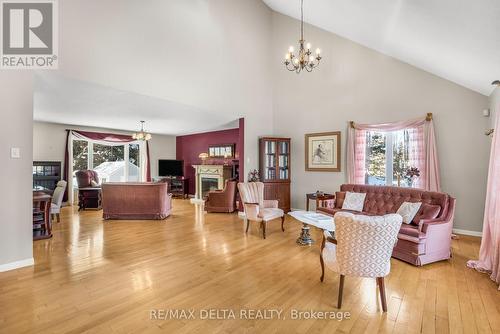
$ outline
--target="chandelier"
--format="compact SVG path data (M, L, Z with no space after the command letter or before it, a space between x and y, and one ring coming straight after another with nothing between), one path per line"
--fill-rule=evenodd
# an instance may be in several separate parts
M137 132L132 135L132 138L136 140L138 140L147 141L151 139L151 134L144 131L144 125L145 121L140 121L141 125L141 129L140 132Z
M314 68L318 66L322 57L320 55L321 51L318 47L315 51L316 55L317 56L313 57L311 50L311 44L309 43L305 44L304 36L304 32L303 9L303 0L301 0L301 34L299 42L299 48L297 56L294 53L294 47L290 46L289 51L285 56L285 60L284 62L286 69L290 71L294 71L299 74L304 68L307 72L311 72Z

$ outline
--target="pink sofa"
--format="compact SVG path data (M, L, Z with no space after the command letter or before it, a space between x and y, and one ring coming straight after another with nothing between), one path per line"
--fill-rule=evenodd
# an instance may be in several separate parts
M171 205L172 196L168 192L168 183L104 183L102 186L102 196L103 218L106 219L164 219L170 215L172 206Z
M451 255L451 238L455 207L455 199L445 193L433 192L417 189L397 187L344 184L336 195L334 208L318 208L318 211L332 216L341 209L347 191L352 192L367 193L363 210L360 214L371 215L382 215L390 213L395 213L403 202L423 202L422 206L411 224L402 224L398 236L398 241L393 251L393 257L419 266L438 261L449 259Z

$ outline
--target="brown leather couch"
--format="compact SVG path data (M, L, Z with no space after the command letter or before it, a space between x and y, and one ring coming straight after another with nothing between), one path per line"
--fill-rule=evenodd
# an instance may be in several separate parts
M172 207L172 196L168 192L168 183L104 183L102 186L102 195L103 219L164 219L170 215Z
M231 213L235 211L236 207L235 206L236 196L237 182L230 180L226 180L225 186L223 190L210 191L207 196L205 203L205 211L210 212Z
M445 193L425 191L420 189L405 188L399 187L346 184L341 186L340 192L336 192L335 208L317 208L321 212L332 216L337 212L341 211L346 192L367 193L362 212L350 212L367 215L384 215L390 213L395 213L403 202L423 202L411 224L402 224L398 236L398 241L391 256L418 266L451 258L451 238L455 207L455 199Z

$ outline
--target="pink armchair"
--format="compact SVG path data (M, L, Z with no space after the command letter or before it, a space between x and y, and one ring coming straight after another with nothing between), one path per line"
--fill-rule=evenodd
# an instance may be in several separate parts
M281 228L284 233L284 222L285 218L284 211L278 208L278 200L264 200L264 184L261 182L250 182L248 183L238 183L238 187L243 204L245 215L247 221L246 234L248 231L251 220L260 223L263 233L263 238L266 239L266 226L267 222L281 217Z

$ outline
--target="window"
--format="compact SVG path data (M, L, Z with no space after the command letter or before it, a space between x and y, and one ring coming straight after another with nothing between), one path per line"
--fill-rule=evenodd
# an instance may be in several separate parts
M365 183L372 185L398 185L406 187L412 187L412 180L406 176L406 171L410 166L410 137L408 129L398 131L388 132L366 131L366 159L365 163L366 173L366 178Z
M110 145L95 143L91 141L78 139L73 139L72 143L73 153L73 184L74 188L78 188L75 174L78 170L91 169L97 172L101 182L116 182L141 181L140 160L140 146L138 142L127 143L123 145Z

